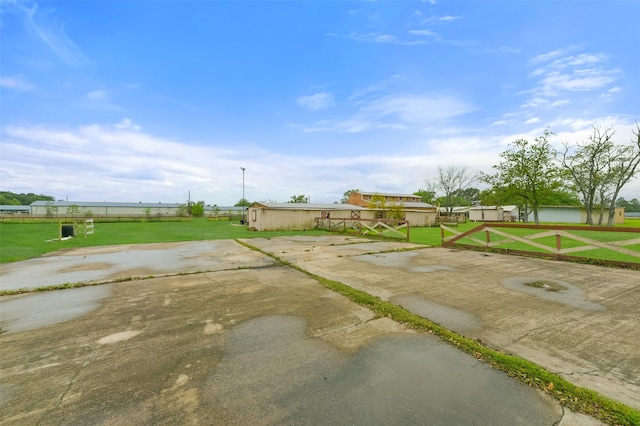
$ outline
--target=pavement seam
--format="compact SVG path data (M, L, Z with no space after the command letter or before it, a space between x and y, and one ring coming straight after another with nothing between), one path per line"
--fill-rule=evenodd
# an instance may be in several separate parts
M527 385L536 387L556 400L562 406L566 406L576 411L595 417L604 422L615 425L640 425L640 412L622 403L610 399L590 389L577 386L562 377L557 373L552 372L528 360L488 346L476 339L471 339L450 330L426 318L413 313L404 308L337 281L329 279L310 272L293 262L288 261L246 242L236 240L239 244L268 256L282 264L309 276L331 290L348 297L353 302L371 309L378 318L387 317L415 330L435 334L448 343L495 368L503 371L513 378Z

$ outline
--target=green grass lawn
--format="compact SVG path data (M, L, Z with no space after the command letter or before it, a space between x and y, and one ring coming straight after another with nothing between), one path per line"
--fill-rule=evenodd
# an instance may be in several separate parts
M326 231L286 231L260 232L250 231L244 226L236 226L238 222L220 221L209 221L205 218L197 218L189 221L165 222L113 222L107 223L99 222L95 224L95 233L86 239L82 236L70 240L45 242L57 238L59 234L59 225L58 221L32 223L28 222L0 222L0 263L17 261L35 257L62 249L81 247L126 244L204 240L267 237L298 235L328 235ZM418 227L410 229L410 242L432 246L441 246L441 233L439 227ZM585 256L615 260L622 260L617 254L605 253L600 250L590 251L581 255ZM478 223L468 222L453 228L461 233L481 225ZM528 250L522 243L510 243L503 248ZM640 233L640 220L631 220L620 226L631 227L638 227ZM555 237L550 237L537 242L555 246ZM509 229L516 235L526 235L531 230ZM609 239L622 239L616 235L602 234L602 241ZM582 244L563 239L563 247ZM628 246L629 249L640 250L638 246ZM626 238L637 237L633 234L626 234ZM492 235L492 240L497 241L500 237ZM635 261L626 257L622 261ZM585 235L594 233L585 231Z
M640 221L628 221L624 224L616 227L638 228L638 233L632 232L606 232L585 226L585 230L566 230L569 234L603 243L630 240L634 240L640 237ZM621 262L640 263L640 258L604 248L573 252L567 255L578 258L593 259ZM509 241L509 237L490 233L490 240L494 248L499 249L525 251L540 253L549 253L552 251L539 248L519 241ZM497 225L498 230L507 234L520 237L525 237L544 232L545 230L529 228L501 228ZM481 231L457 241L457 243L480 247L484 247L486 240L485 231ZM564 249L589 246L587 243L563 236L561 240L561 247ZM532 239L536 243L548 247L554 251L556 247L556 236L548 236L540 238ZM640 253L640 244L622 246L624 249ZM448 231L446 235L452 235ZM482 241L479 242L471 239Z
M95 223L95 233L85 238L81 236L69 240L46 242L47 240L56 239L59 234L59 222L37 223L0 223L0 263L17 261L35 257L61 249L96 246L128 244L206 240L284 236L295 235L327 235L326 231L290 231L258 232L250 231L244 226L236 226L228 221L209 221L203 217L189 221L175 222L127 222Z

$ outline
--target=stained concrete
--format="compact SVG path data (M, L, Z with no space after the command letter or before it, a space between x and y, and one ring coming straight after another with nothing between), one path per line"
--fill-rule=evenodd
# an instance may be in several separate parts
M141 277L201 271L211 271L232 268L265 266L273 263L273 261L229 240L127 245L83 248L56 252L39 258L19 262L0 264L0 290L31 289L65 283L96 282L120 278Z
M157 269L167 274L175 260L177 272L208 272L108 284L110 294L96 302L77 303L91 307L83 315L63 321L0 334L0 424L334 424L338 423L365 424L485 424L599 424L594 419L568 412L542 393L525 386L459 352L430 335L413 332L330 291L302 273L275 263L271 258L230 241L184 248L184 243L162 245L172 255L162 254ZM288 237L245 241L318 274L376 294L459 331L535 361L573 381L633 405L637 403L638 352L631 342L638 341L638 273L539 260L432 249L395 253L383 252L419 246L342 237ZM125 269L104 266L109 260L98 256L118 253L118 247L77 250L29 261L36 277L39 265L64 283L66 270L83 270L91 281L155 266L143 255L137 264L136 253L163 250L157 246L127 246L129 261ZM507 288L501 279L511 277L528 277L557 280L583 291L587 301L604 306L601 310L581 309L528 292ZM7 323L0 310L0 331L7 331ZM58 269L51 266L51 258L61 260ZM14 296L0 299L0 304L18 299ZM618 340L615 352L607 345ZM68 290L42 294L65 294Z
M279 248L278 256L315 274L338 281L403 306L463 334L535 362L563 376L568 380L640 409L640 321L640 274L635 271L515 256L453 250L437 247L405 252L371 253L371 243L341 245L337 242L315 241L312 250L316 257L300 250ZM551 292L525 285L537 280L563 285L567 290ZM253 239L249 243L268 251L271 243L267 240ZM457 311L463 312L456 324L449 313ZM398 248L416 248L412 245L398 244Z

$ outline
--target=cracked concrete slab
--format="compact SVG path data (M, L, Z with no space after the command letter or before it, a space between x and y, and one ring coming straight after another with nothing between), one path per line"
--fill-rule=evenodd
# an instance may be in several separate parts
M357 245L344 246L315 242L314 252L332 252L333 256L320 256L316 259L301 251L279 249L278 256L321 276L338 281L395 303L463 334L535 362L577 384L594 390L636 408L640 408L640 352L636 344L640 341L640 282L637 271L610 268L514 256L433 248L405 252L377 253L357 249ZM271 250L268 241L251 239L251 243L267 251ZM551 291L544 287L545 282L559 290ZM399 250L410 245L394 243ZM537 281L543 284L538 287L527 285Z
M574 424L584 418L565 411L545 395L515 381L426 334L416 333L386 318L376 318L372 312L328 290L303 273L278 265L273 259L231 241L196 245L128 246L122 248L130 258L126 268L104 266L111 261L101 255L117 255L118 247L79 250L27 261L35 276L53 275L65 283L69 269L110 278L133 268L155 268L144 253L155 253L165 277L108 284L109 292L82 315L0 335L0 424L168 424L183 423L266 424L303 423L332 424L348 418L351 424L427 423L442 424L480 422L487 424ZM627 275L612 270L614 285L592 285L601 269L554 270L553 262L429 249L409 244L330 236L257 239L245 241L315 273L369 291L428 317L433 314L443 324L533 360L569 374L599 370L610 353L592 338L590 356L560 343L583 337L591 329L607 343L602 329L612 318L595 316L626 308L626 318L613 320L614 333L627 331L638 323L637 306L625 305L638 299ZM589 301L605 306L604 311L582 310L501 285L500 277L535 276L543 273L583 290ZM625 397L624 386L636 386L628 380L637 354L622 343L616 362L603 374L601 388ZM169 272L175 260L177 270L208 270L212 272L176 275ZM4 304L41 295L0 297L0 313ZM72 289L47 294L68 294L73 301ZM565 320L563 336L553 338ZM575 337L569 332L574 324L579 329ZM583 382L598 385L590 375ZM144 262L132 262L138 254ZM57 268L49 259L59 259Z

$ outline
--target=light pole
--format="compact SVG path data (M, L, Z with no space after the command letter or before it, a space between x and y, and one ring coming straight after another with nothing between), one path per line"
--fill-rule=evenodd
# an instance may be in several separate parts
M243 203L242 209L243 207L242 214L242 224L245 224L245 211L246 207L245 202L246 204L245 197L245 169L244 167L240 167L242 171L242 205Z

